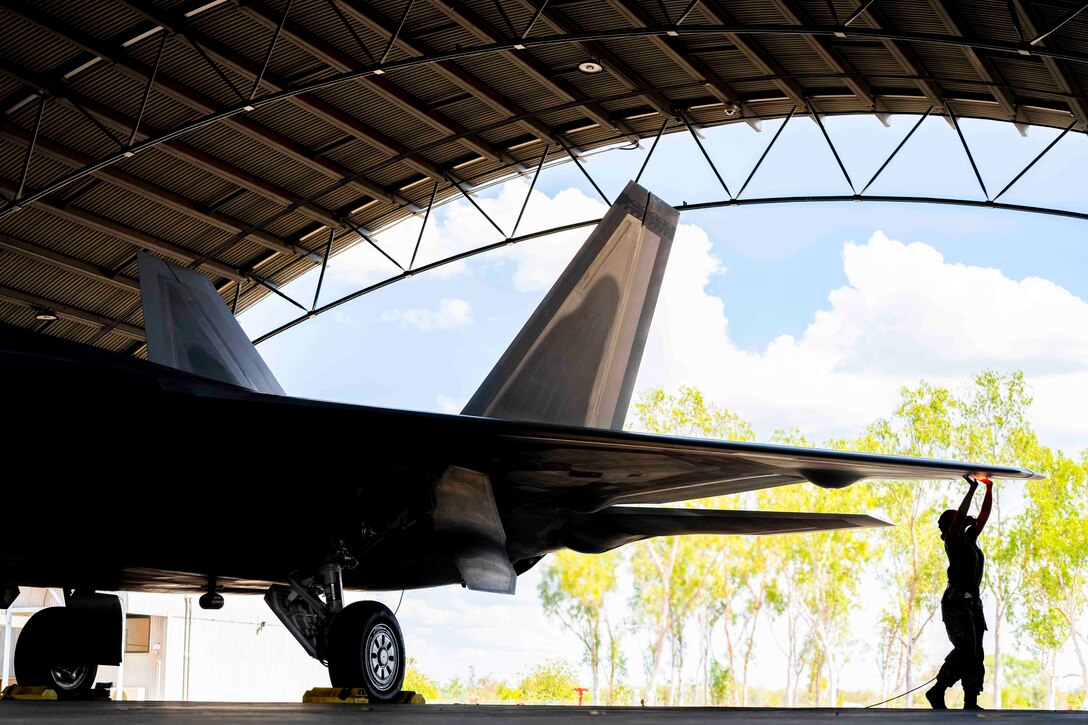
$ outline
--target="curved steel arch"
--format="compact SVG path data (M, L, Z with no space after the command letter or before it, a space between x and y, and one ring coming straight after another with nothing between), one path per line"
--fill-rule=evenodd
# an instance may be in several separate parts
M1069 62L1088 64L1088 53L1058 51L1024 42L1014 43L957 36L869 29L792 25L716 25L704 25L636 27L518 39L469 47L368 66L357 71L345 72L242 102L235 106L199 118L123 149L62 177L35 192L10 202L0 210L0 220L28 204L53 194L85 176L102 170L143 151L223 120L297 96L387 72L503 52L516 52L531 47L663 36L731 35L752 36L839 36L844 35L871 39L935 44L1004 53L1014 56L1036 56Z
M1088 212L1082 212L1000 202L940 197L880 195L811 195L807 196L786 196L739 199L735 198L675 206L681 213L719 208L796 203L831 203L854 202L932 204L980 208L1056 216L1088 222ZM564 225L503 240L458 253L391 277L348 294L289 321L253 340L254 345L259 344L325 312L413 276L504 247L554 234L595 225L600 222L599 218Z

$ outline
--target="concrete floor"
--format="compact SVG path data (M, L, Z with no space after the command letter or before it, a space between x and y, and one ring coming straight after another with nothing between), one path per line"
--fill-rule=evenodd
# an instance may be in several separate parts
M1088 723L1088 712L1007 711L987 711L981 712L885 709L640 708L440 705L393 705L379 706L344 704L328 705L227 703L111 702L69 703L0 701L0 722L9 725L63 720L67 723L92 724L122 722L180 725L196 722L217 723L259 722L264 723L316 723L359 722L449 725L467 725L484 721L501 722L522 721L536 725L569 725L601 718L628 725L729 722L768 725L772 723L879 723L885 725L904 723L962 723L984 719L989 723Z

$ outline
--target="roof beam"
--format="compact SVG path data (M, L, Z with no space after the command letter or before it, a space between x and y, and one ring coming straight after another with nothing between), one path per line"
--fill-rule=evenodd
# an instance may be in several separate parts
M151 69L128 55L121 49L112 47L20 0L3 0L4 7L55 35L110 63L115 69L144 83L150 77ZM351 170L331 160L314 154L311 150L241 114L237 114L221 122L330 178L342 178L354 174ZM203 114L210 114L225 110L221 104L160 71L156 76L156 90ZM400 199L377 184L363 179L356 179L351 183L355 188L372 197L391 203L408 204L407 200ZM132 7L140 13L147 9L142 5Z
M136 340L145 341L144 329L126 323L116 322L106 317L90 312L58 303L42 297L5 286L0 286L0 298L17 305L32 309L49 308L60 318L99 329L110 327L119 334Z
M284 206L301 202L300 197L265 180L259 178L178 140L171 140L156 146L158 150L202 169L215 176ZM4 59L0 59L0 71L32 89L43 91L69 105L78 114L81 108L104 124L122 132L127 132L132 128L133 120L109 107L85 96L58 82L52 81ZM335 213L313 203L304 203L297 207L299 212L326 225L338 225ZM158 134L156 130L143 123L137 139L142 140Z
M451 135L461 135L459 142L487 159L514 167L521 171L527 170L519 161L439 111L428 108L426 103L389 80L383 75L372 75L357 81L362 85L370 87L403 110L439 131ZM281 36L339 72L360 72L364 66L329 43L289 18L282 26ZM241 0L239 6L243 12L267 27L274 28L278 26L280 18L271 8L256 0Z
M1049 72L1060 92L1066 95L1066 101L1072 114L1080 123L1083 127L1088 128L1088 103L1083 98L1084 94L1077 79L1063 60L1045 56L1041 56L1042 61ZM1038 36L1042 25L1030 5L1019 0L1012 0L1014 7L1019 11L1022 26L1029 37L1033 38ZM1040 40L1036 45L1040 47L1053 47L1054 43Z
M138 195L220 229L237 234L248 228L247 224L220 212L204 210L194 201L152 184L114 167L106 167L91 174L133 192ZM39 135L35 151L72 168L82 168L93 163L93 159ZM319 264L321 260L319 255L260 230L246 234L253 242L282 254L309 258ZM30 133L23 129L0 120L0 136L17 143L27 143L30 139Z
M184 40L197 44L214 59L249 80L260 81L259 85L274 92L288 88L291 84L266 71L262 77L260 65L196 28L186 20L167 11L136 0L118 0L151 21L175 33ZM312 94L302 94L289 98L290 102L390 156L410 154L403 160L404 164L435 180L445 181L445 174L436 164L419 155L411 154L411 149L380 131L369 126L342 110ZM341 167L340 177L348 175L350 171Z
M732 43L755 65L765 73L779 77L774 83L794 104L801 108L806 107L806 94L804 90L763 46L753 36L733 34L726 34L725 37ZM722 25L740 25L726 9L723 4L715 0L703 0L699 6L700 10L715 23Z
M665 117L678 119L679 115L675 103L658 91L636 71L599 41L585 41L577 43L588 52L602 61L605 71L639 93L649 105ZM547 5L545 0L518 0L521 4L540 16L538 21L543 21L563 33L576 34L583 30L556 8Z
M708 64L689 50L685 43L675 36L651 36L652 42L674 62L692 77L704 83L707 90L716 98L724 104L736 106L741 111L741 117L759 131L759 124L757 115L724 80L720 78ZM633 0L609 0L610 4L630 22L639 27L650 27L656 25L655 19Z
M50 199L46 198L35 202L34 208L43 210L54 216L100 232L129 243L139 248L149 250L178 261L189 264L203 258L202 254L84 210L71 206L64 206ZM208 259L199 266L204 270L237 282L247 279L247 273L218 261ZM16 185L4 179L0 179L0 189L9 194L14 192Z
M0 247L44 263L123 290L139 293L140 288L138 280L57 252L5 234L0 233Z
M870 85L846 56L833 46L827 38L810 34L803 36L809 45L833 71L843 75L842 80L855 95L874 112L883 112L887 110L881 100L877 97ZM789 24L814 27L819 25L796 0L771 0Z
M449 80L499 112L512 117L529 116L527 112L516 103L483 82L466 70L452 61L441 61L431 66L435 71L441 73ZM337 0L338 6L348 15L361 23L377 34L392 37L396 31L393 22L384 17L368 2L361 0ZM412 57L431 56L436 55L436 49L404 32L396 36L395 46ZM518 124L545 143L558 144L556 132L536 118L526 118Z
M905 41L885 38L880 41L893 57L907 73L917 78L916 83L936 111L943 114L945 110L944 92L936 83L928 79L931 75L925 65L910 46ZM892 29L892 25L876 4L869 3L865 12L873 29ZM851 4L862 5L861 0L852 0Z
M504 51L504 57L512 60L540 84L565 101L576 101L583 104L580 109L588 118L602 126L627 134L633 140L639 139L639 134L617 119L599 104L592 101L572 84L562 78L554 77L550 68L526 51ZM429 0L434 8L459 24L476 37L488 43L496 43L509 41L504 35L465 4L456 0Z
M1009 120L1024 123L1029 122L1026 116L1019 108L1019 104L997 69L988 58L980 54L973 48L965 46L962 49L966 58L982 80L989 84L989 89L995 100L1000 104ZM929 0L930 5L944 24L949 33L962 37L970 35L967 26L967 19L947 0Z

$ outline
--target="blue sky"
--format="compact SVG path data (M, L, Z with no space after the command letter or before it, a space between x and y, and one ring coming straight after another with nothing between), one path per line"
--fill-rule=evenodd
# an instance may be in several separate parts
M703 290L724 305L729 342L740 351L757 354L782 335L801 337L834 290L846 284L844 243L865 244L877 230L902 243L921 242L942 254L946 263L997 269L1010 280L1041 277L1082 300L1088 299L1088 224L1077 220L1031 214L941 206L867 203L798 204L715 209L685 214L681 222L697 226L710 242L708 255L719 262ZM301 325L261 345L260 351L291 394L383 406L440 411L468 398L588 231L583 229L558 240L540 239L393 285ZM982 197L956 134L943 118L929 118L871 188L871 193ZM745 193L745 198L806 193L845 193L849 191L815 123L803 116L792 119ZM1017 203L1042 203L1088 212L1088 195L1076 173L1088 160L1088 138L1071 132L1002 199ZM723 193L688 134L664 136L642 179L645 186L672 203L720 199ZM961 123L992 195L1059 133L1036 127L1023 139L1010 124L966 121ZM603 206L577 169L568 163L544 170L520 231L598 216ZM825 123L859 189L914 123L914 117L895 117L887 130L871 117L825 119ZM467 203L442 206L432 218L420 250L421 262L500 237ZM732 190L736 191L781 122L775 120L758 135L743 124L705 131L705 144ZM325 302L398 271L362 245L332 260L321 296ZM587 167L611 198L636 174L648 149L616 150L588 157ZM525 191L525 181L485 190L478 197L505 229L510 229ZM297 310L274 297L241 316L244 327L255 336L295 316ZM412 219L381 237L406 263L421 220ZM467 319L426 323L426 314L440 309L443 302L462 304ZM307 302L312 298L316 273L286 286L285 292ZM664 379L639 381L641 385L681 382L706 385L675 368ZM941 378L941 366L917 366L917 377ZM1054 443L1076 449L1088 443L1066 436ZM844 433L842 425L828 425L812 435ZM545 276L526 285L526 268ZM978 364L1013 365L1010 361L983 359ZM562 204L553 201L562 191L569 193ZM783 424L796 424L784 409Z
M763 438L780 426L795 425L813 439L856 434L865 423L890 412L898 386L925 379L956 387L981 368L1024 369L1034 389L1033 421L1046 442L1074 453L1088 446L1081 415L1088 396L1088 222L1040 215L934 205L844 203L759 205L684 214L636 389L691 384L752 421ZM537 239L409 279L349 303L263 343L258 349L291 395L389 407L457 412L482 380L587 234L587 228L554 238ZM543 658L572 652L577 646L539 611L532 572L521 578L518 597L506 599L449 589L408 594L402 615L410 646L425 669L444 679L468 668L509 678ZM955 132L943 118L929 118L869 191L873 193L983 198ZM799 116L791 121L743 197L850 193L814 121ZM1088 212L1088 138L1071 132L1001 200ZM663 137L641 183L672 204L720 199L724 194L688 134ZM962 121L962 127L992 196L1060 132L1036 127L1023 139L1009 123ZM601 216L605 205L570 163L544 170L520 232ZM889 129L870 116L824 120L859 190L917 119L895 116ZM463 201L443 206L431 217L419 253L421 263L500 238L472 207ZM767 122L759 135L743 124L704 131L706 148L735 193L781 122ZM398 271L364 244L331 260L321 297L326 302ZM587 157L587 167L611 199L636 174L650 145L638 150L615 150ZM517 180L482 191L476 198L509 230L529 184ZM294 317L298 310L271 296L240 317L245 330L254 337ZM413 218L377 238L396 258L407 264L421 221ZM310 274L283 289L298 300L311 301L317 274ZM756 677L777 686L772 655L761 664Z

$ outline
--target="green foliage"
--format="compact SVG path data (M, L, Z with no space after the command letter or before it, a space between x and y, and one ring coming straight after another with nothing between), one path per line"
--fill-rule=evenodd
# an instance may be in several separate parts
M710 673L709 704L716 705L724 705L728 703L733 686L733 682L729 669L721 664L718 659L715 658L710 661Z
M895 524L890 528L776 536L666 537L638 543L627 560L614 552L600 558L560 552L547 562L539 592L546 611L578 635L596 687L598 672L606 672L607 693L595 700L625 704L637 699L623 683L627 662L608 614L607 599L615 592L618 573L626 567L632 579L631 623L647 633L645 704L860 705L880 700L879 693L839 689L838 675L860 640L869 643L861 654L878 668L889 696L930 676L921 666L942 654L922 652L926 633L939 624L939 600L945 586L945 556L935 521L942 510L957 507L966 489L964 482L880 481L831 491L804 484L678 504L691 507L824 512L866 512ZM980 542L988 557L984 593L997 607L997 618L989 623L998 658L987 663L987 686L998 680L1000 692L987 692L982 701L1008 707L1081 706L1088 681L1088 493L1088 451L1075 459L1040 444L1027 421L1030 393L1022 374L984 371L958 391L926 382L901 389L898 404L888 417L874 421L858 437L824 441L820 447L1026 467L1048 473L1047 480L996 484L992 515ZM756 439L752 426L734 413L708 402L696 388L684 387L672 394L660 389L642 393L633 407L635 427L652 433L749 441ZM573 672L566 663L551 661L540 666L513 688L501 683L469 683L469 697L491 686L488 696L517 702L575 701ZM778 644L786 654L785 691L751 687L747 676L760 653L756 633L769 618L787 638ZM1081 669L1081 685L1070 693L1056 689L1058 654L1073 648ZM880 609L879 632L852 632L852 613L862 606ZM1014 624L1013 640L1035 655L1024 660L1001 651L1002 631ZM860 584L876 577L888 594L883 602L861 602ZM795 446L813 446L799 430L775 430L773 442ZM680 677L691 672L690 651L696 649L695 680ZM909 706L910 696L894 703Z
M439 699L439 687L437 682L433 679L419 670L416 660L413 658L408 658L406 665L405 677L402 685L403 689L413 691L421 695L428 701L433 701Z
M1005 654L1003 665L1006 669L1005 683L1002 692L1002 708L1029 709L1046 707L1047 691L1047 677L1041 664L1036 660L1024 659ZM985 657L985 665L988 671L992 671L994 664L993 655Z
M552 555L545 565L538 591L545 613L559 621L579 638L583 645L583 662L590 667L592 678L592 692L594 701L600 701L599 684L600 658L603 638L608 632L605 597L616 588L616 570L621 557L617 551L594 556L563 550ZM606 651L610 684L614 687L618 658L622 656L615 638L609 636Z
M562 703L577 702L578 696L575 688L579 686L573 667L567 662L556 659L549 659L537 665L531 672L524 676L518 686L518 698L509 698L535 703Z

